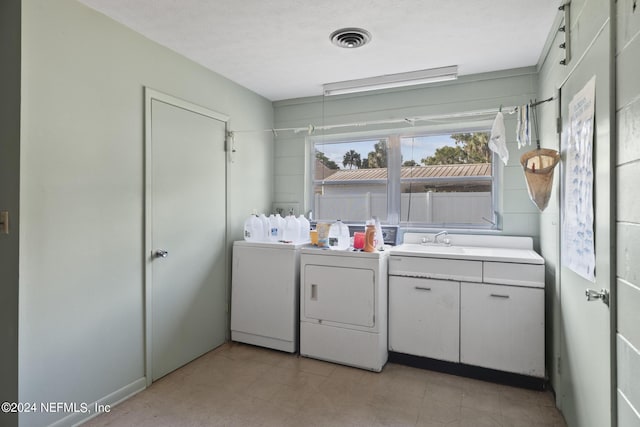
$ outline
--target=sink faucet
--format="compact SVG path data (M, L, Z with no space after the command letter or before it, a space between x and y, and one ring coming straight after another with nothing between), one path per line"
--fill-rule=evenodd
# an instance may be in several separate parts
M448 234L449 233L445 230L438 232L434 237L434 243L440 243L438 238L441 236L447 236Z

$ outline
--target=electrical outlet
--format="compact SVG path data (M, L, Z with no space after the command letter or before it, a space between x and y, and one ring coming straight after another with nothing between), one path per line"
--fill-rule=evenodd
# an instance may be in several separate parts
M287 215L292 211L297 216L301 214L300 210L299 203L295 202L273 202L273 213L279 213L283 217Z

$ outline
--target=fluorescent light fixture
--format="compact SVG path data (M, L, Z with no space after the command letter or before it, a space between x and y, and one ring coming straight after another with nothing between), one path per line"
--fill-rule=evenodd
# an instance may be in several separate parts
M411 86L420 84L431 83L453 80L457 79L457 65L395 74L391 74L367 78L324 84L323 87L324 95L327 96L354 93L375 90Z

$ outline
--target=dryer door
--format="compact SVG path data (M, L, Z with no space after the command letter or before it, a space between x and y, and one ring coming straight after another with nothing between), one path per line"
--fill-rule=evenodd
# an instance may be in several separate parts
M375 275L373 270L330 266L310 265L304 265L304 283L303 316L310 320L314 319L323 322L364 327L374 327L375 293Z

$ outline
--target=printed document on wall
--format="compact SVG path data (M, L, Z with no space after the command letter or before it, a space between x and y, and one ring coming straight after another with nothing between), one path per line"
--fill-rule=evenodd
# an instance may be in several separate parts
M595 281L595 264L593 190L594 179L593 164L593 144L595 97L595 75L572 99L569 105L569 124L565 154L565 184L563 214L563 247L562 251L563 263L582 277L591 281Z

